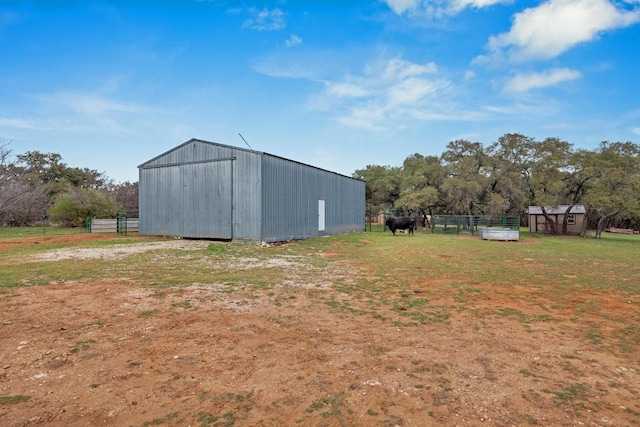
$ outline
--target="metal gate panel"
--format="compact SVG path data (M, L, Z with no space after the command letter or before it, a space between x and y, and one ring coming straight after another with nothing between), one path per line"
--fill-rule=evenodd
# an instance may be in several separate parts
M232 160L220 161L182 165L181 169L183 186L183 204L184 212L183 237L197 238L232 239L233 235L232 228Z

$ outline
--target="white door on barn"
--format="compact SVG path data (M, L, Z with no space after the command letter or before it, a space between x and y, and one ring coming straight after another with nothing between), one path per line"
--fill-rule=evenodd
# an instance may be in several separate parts
M318 200L318 231L325 231L325 200Z

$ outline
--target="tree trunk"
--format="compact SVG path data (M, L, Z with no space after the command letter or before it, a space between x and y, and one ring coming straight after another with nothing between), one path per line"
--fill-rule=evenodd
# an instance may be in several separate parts
M542 213L545 218L549 230L551 235L557 235L558 233L556 224L547 212L544 206L541 206Z
M597 224L595 236L596 239L600 239L601 237L602 231L604 227L606 221L606 217L600 217Z
M596 233L596 238L600 240L602 232L605 229L608 224L610 219L617 215L619 212L618 210L607 215L604 215L600 214L597 226Z
M586 207L586 212L584 217L583 220L579 234L578 233L579 237L584 238L586 237L586 234L589 220L590 214L592 210L591 206Z

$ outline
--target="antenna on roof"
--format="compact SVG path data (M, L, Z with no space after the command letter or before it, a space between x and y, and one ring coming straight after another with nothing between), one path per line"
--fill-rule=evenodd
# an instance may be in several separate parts
M243 136L239 133L238 134L245 143L249 148L252 152L254 152L253 148L252 148Z

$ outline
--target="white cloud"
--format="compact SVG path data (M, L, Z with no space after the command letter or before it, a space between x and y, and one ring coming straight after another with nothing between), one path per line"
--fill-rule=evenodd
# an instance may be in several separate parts
M0 128L23 130L57 132L123 134L130 133L135 126L139 124L139 119L148 120L150 113L152 117L162 112L156 109L133 103L126 103L118 101L99 95L69 91L59 91L49 94L32 95L28 97L32 102L27 110L21 112L17 110L10 116L0 117Z
M294 34L292 34L285 42L286 46L288 47L292 47L298 45L302 43L302 39L298 36Z
M544 72L538 73L519 74L509 80L504 89L509 92L524 92L530 90L530 89L554 86L560 83L577 79L582 76L580 72L566 68L555 68Z
M421 0L386 0L387 5L397 14L400 15L404 13L415 9L422 3Z
M439 16L445 14L456 14L467 8L474 8L478 9L491 6L497 4L512 3L514 0L440 0L436 1L432 0L385 0L386 4L398 15L409 14L416 15Z
M505 48L510 59L517 61L536 59L549 59L557 56L578 44L592 40L605 31L627 26L640 21L640 10L628 11L621 10L607 0L550 0L537 7L529 8L515 15L511 31L490 38L489 47L495 55L499 55Z
M416 104L429 95L437 93L442 86L440 82L421 78L412 78L408 79L402 80L387 89L387 98L390 106L402 106Z
M326 93L332 97L343 98L357 98L366 96L369 93L366 89L356 84L351 83L347 82L325 82L326 89Z
M432 74L437 72L437 67L435 63L431 62L422 65L413 63L399 58L394 58L386 64L382 77L386 79L403 79L424 74Z
M42 96L41 98L51 103L65 107L77 113L88 115L102 115L112 113L121 113L138 114L148 112L148 108L131 103L124 103L106 98L102 96L86 93L66 91L61 91L50 95Z
M495 5L496 4L501 4L512 3L514 0L451 0L449 6L449 10L456 12L462 11L464 9L468 7L478 9Z
M400 58L393 58L368 65L360 75L351 75L340 80L324 81L325 91L313 99L311 107L335 113L334 120L351 127L373 130L394 129L402 128L410 121L420 117L432 117L438 109L438 98L447 92L451 86L448 80L438 76L436 65L432 62L422 64L410 62Z
M380 105L372 104L367 104L360 106L355 106L350 109L349 114L335 117L336 121L346 126L358 129L381 131L385 130L387 126L383 124L387 119L387 112Z
M251 17L244 22L243 27L249 28L260 31L271 31L280 30L285 27L284 14L280 9L276 9L270 10L266 9L259 10L252 7L249 11Z
M18 118L4 117L0 117L0 128L28 129L29 130L38 129L43 126L37 123L32 120Z
M476 75L475 71L471 70L467 70L464 74L463 79L464 81L468 81L473 79L477 76Z

